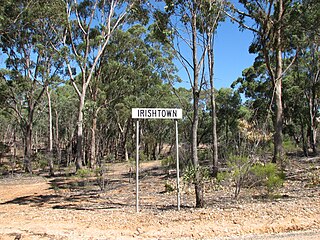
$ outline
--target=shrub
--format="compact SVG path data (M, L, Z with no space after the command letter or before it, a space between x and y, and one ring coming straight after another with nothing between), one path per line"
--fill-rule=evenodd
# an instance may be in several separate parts
M268 163L264 165L262 164L255 164L251 169L252 174L254 175L257 180L257 183L259 183L263 186L267 188L266 189L268 193L269 194L277 189L278 189L283 185L284 179L285 177L283 173L279 171L277 165L273 163Z
M165 192L172 192L176 189L175 188L172 183L171 183L168 181L166 181L165 186Z
M298 149L296 145L292 140L288 139L284 139L283 144L283 148L285 152L296 152Z
M169 156L161 160L161 164L162 166L167 168L171 168L175 167L176 162L174 158L171 156Z
M93 173L90 169L82 168L83 169L79 169L76 173L76 177L78 177L84 180L83 181L82 183L79 184L85 186L88 182L89 184L89 179L93 174Z
M76 173L76 176L80 178L87 178L91 176L92 174L91 170L90 169L82 168L83 169L79 169Z
M186 183L190 184L194 184L195 182L195 177L198 170L200 173L201 178L200 181L202 182L210 178L210 171L206 168L202 167L194 168L194 166L190 165L186 165L188 166L184 169L183 176L183 181Z
M46 156L45 155L45 154L39 152L35 154L34 159L34 168L39 168L44 171L48 165L48 160Z
M231 155L227 161L227 165L230 170L228 175L235 185L235 188L234 197L237 198L243 185L248 179L249 173L252 166L253 162L249 157L243 156Z

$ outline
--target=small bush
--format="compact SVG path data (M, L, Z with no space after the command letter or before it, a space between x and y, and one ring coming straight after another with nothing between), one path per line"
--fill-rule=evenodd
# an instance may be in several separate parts
M176 162L174 158L171 156L169 156L161 160L161 165L164 167L168 168L175 167Z
M194 168L194 166L190 165L189 165L184 169L183 176L183 181L186 183L190 184L194 184L195 182L195 177L198 170L200 173L200 177L201 177L200 181L202 182L210 178L210 171L206 168L202 167Z
M264 165L260 164L258 164L254 165L251 169L252 174L254 175L257 180L257 183L259 183L263 186L266 187L268 194L269 194L282 186L285 178L284 174L279 171L277 165L273 163L268 163Z
M93 173L90 169L82 168L84 169L79 169L76 173L76 177L78 177L84 180L82 181L84 182L80 183L80 185L85 186L88 182L89 184L89 179L92 175L93 177Z
M76 173L76 176L80 178L87 178L91 176L92 176L92 171L90 169L82 168L83 169L79 169Z
M283 148L285 152L296 152L298 149L296 145L293 141L289 139L285 139L283 142Z
M235 190L234 194L235 198L237 198L244 183L247 182L249 175L250 170L252 166L253 162L249 157L243 156L231 155L227 161L227 165L230 170L229 174L228 175L233 183L234 181L235 186Z
M176 188L172 185L174 184L172 184L168 181L166 181L165 186L165 192L173 192L175 189Z

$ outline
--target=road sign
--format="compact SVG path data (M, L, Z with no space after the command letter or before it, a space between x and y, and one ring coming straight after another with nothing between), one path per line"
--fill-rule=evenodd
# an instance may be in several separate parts
M132 118L137 119L182 119L182 109L168 108L133 108L132 111Z
M175 119L176 137L176 159L177 177L176 181L177 185L177 207L180 211L180 196L179 173L179 153L178 130L178 119L182 119L182 109L168 108L132 108L132 118L136 120L136 212L139 212L139 131L139 119Z

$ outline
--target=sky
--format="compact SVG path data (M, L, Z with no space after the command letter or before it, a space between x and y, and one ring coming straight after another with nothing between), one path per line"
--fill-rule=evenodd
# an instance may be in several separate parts
M249 67L253 64L255 56L254 54L249 54L248 50L249 46L253 39L253 34L249 30L239 31L237 23L231 23L228 17L225 22L220 23L217 32L215 36L215 46L214 44L215 52L215 74L214 78L215 82L215 88L219 89L223 87L229 87L237 78L241 76L242 72L245 68ZM182 86L183 87L190 88L190 85L184 72L183 74L180 67L179 76L185 81L176 87ZM0 66L3 67L4 65L4 60L1 56L0 61Z
M242 71L247 68L253 65L256 54L249 54L248 50L250 45L254 38L254 36L252 32L248 30L240 31L237 23L233 23L227 18L225 22L221 22L218 28L217 32L215 36L214 51L215 56L214 75L214 85L216 89L225 88L229 88L233 82L242 76ZM189 89L190 85L187 75L184 69L178 61L174 61L178 69L178 74L182 81L183 82L175 84L176 87L183 87ZM190 52L190 48L186 48L188 52ZM191 56L187 57L191 62Z
M255 54L249 54L248 50L251 43L253 39L253 34L248 30L243 31L239 31L237 23L231 23L227 18L226 22L221 23L218 29L217 33L215 37L215 78L214 76L215 84L215 88L219 89L222 87L229 87L236 79L242 75L242 71L247 68L253 65Z

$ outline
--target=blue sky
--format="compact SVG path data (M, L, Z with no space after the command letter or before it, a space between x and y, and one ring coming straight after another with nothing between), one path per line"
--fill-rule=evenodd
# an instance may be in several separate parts
M245 68L249 67L253 64L255 56L254 54L249 54L248 49L253 39L253 34L248 30L243 31L239 31L237 23L231 23L228 19L224 22L218 27L218 31L215 37L215 86L218 90L222 87L230 87L230 86L234 80L241 76L242 72Z
M216 33L215 38L214 51L215 49L214 84L216 89L225 88L229 88L234 81L239 77L241 77L243 70L253 65L256 54L249 54L248 50L250 45L253 40L254 36L252 32L248 30L240 31L237 23L231 23L228 17L225 22L221 22ZM175 84L176 87L181 87L190 88L190 84L185 70L178 61L174 61L178 69L178 74L182 80L182 83ZM191 54L184 57L188 58L191 62ZM184 53L190 52L190 48L186 48L186 52Z
M218 28L215 38L215 88L219 89L222 87L230 87L231 83L241 76L242 71L253 64L255 56L254 54L249 54L248 48L253 39L253 34L248 30L243 31L239 31L237 23L231 23L228 18L226 21L221 23ZM190 86L185 74L181 68L179 74L185 82L177 85L189 88ZM4 68L4 61L3 56L0 59L0 66Z

